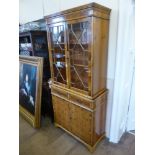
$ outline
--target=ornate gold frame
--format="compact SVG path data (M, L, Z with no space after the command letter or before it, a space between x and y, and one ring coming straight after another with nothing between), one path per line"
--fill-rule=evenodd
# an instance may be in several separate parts
M40 126L41 107L41 103L42 89L42 82L43 66L43 58L39 57L25 56L19 56L19 63L28 64L32 65L37 67L36 82L36 92L35 97L36 95L35 106L35 114L33 115L27 110L19 104L19 111L22 116L35 128L39 128Z

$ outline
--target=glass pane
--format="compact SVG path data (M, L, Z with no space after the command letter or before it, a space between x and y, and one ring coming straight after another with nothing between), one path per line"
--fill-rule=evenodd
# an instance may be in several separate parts
M41 56L45 57L48 56L43 54L48 52L44 52L47 51L47 44L45 36L39 35L35 36L34 37L34 47L35 53L40 54L42 54L37 56Z
M69 24L68 25L69 36L69 40L68 44L70 56L71 72L71 86L73 87L87 91L88 91L88 57L89 59L88 50L88 22L79 22L81 23Z
M55 26L50 29L51 33L52 47L52 52L51 50L52 54L53 64L54 80L55 81L65 84L66 84L66 70L65 53L65 49L64 32L64 25L58 25L60 26Z
M22 55L32 56L33 55L32 50L32 45L30 40L30 36L27 36L23 37L19 37L19 54Z

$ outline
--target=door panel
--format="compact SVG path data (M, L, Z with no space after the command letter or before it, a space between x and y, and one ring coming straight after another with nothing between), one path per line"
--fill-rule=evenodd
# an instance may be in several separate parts
M86 19L88 20L79 20L71 21L67 23L68 33L68 47L70 63L69 65L70 75L70 87L76 88L81 90L88 91L89 89L89 74L88 74L90 71L89 64L90 52L90 20Z
M55 119L56 124L57 123L69 131L70 131L70 121L69 102L66 101L60 98L53 95L52 97L54 110L55 117L54 115Z
M67 80L66 65L67 67L66 60L66 36L65 23L61 22L63 23L52 24L49 29L50 33L51 45L51 51L50 51L52 55L52 59L53 75L54 76L53 78L54 82L56 82L67 85Z
M71 132L80 138L84 141L89 144L91 143L91 129L92 117L92 113L82 108L71 103L70 102L69 106L71 118Z

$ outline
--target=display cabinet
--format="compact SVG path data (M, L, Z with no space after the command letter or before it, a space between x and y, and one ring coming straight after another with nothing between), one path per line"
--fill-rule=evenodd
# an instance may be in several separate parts
M50 15L46 17L47 30L48 34L48 42L49 52L51 71L51 78L52 82L51 87L51 91L53 102L54 113L55 119L55 125L63 129L79 140L83 143L92 151L93 151L96 145L105 135L105 119L106 113L107 91L106 87L107 73L107 61L108 43L109 23L110 9L95 3L92 3L64 11Z
M50 78L50 68L49 57L48 48L47 37L47 33L46 31L36 30L30 30L32 31L22 32L19 35L19 55L35 56L42 57L44 58L43 71L43 77L42 94L42 102L41 107L42 105L41 112L42 110L42 115L49 115L53 120L52 116L53 117L51 101L51 96L49 96L50 90L48 85L48 81Z
M44 65L43 73L44 71L43 78L47 80L48 80L50 76L49 57L48 50L47 39L47 35L46 31L32 30L34 31L23 32L19 34L19 54L21 55L36 56L40 57L44 57Z

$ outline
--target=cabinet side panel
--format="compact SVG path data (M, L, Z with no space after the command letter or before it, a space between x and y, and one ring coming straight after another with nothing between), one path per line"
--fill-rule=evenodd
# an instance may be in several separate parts
M91 95L94 95L98 93L98 92L103 90L106 88L107 72L107 60L108 44L109 24L109 20L106 20L99 18L94 17L93 29L94 33L93 38L93 42L94 46L93 51L93 64L92 68L93 72L92 78L93 84L93 94Z
M94 116L94 126L93 141L93 146L98 140L98 138L99 140L101 136L102 137L105 133L105 128L106 114L107 98L107 93L105 93L101 95L96 99L95 103L96 105L96 110Z

